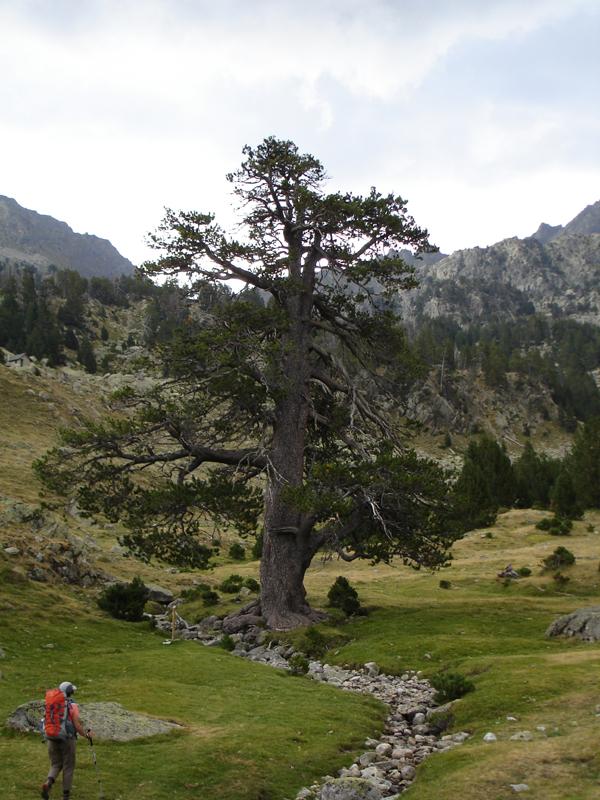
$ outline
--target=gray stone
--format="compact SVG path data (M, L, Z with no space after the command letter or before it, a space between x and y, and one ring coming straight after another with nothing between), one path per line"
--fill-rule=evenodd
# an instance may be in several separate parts
M172 592L157 585L147 585L148 593L148 599L155 602L166 605L174 601L174 596Z
M521 731L514 734L510 736L510 740L515 741L529 741L533 740L534 736L533 736L532 732L525 730L526 731Z
M15 556L20 554L20 550L17 547L11 546L4 548L4 552L8 555L12 555Z
M382 795L379 789L370 781L360 778L341 778L337 779L331 779L325 782L321 790L321 800L382 800Z
M529 788L528 784L524 783L520 783L518 784L510 784L510 788L511 788L513 792L518 793L524 792L529 790Z
M375 751L378 756L386 757L392 754L392 745L388 743L384 742L377 745Z
M415 777L416 773L416 769L411 765L407 765L402 767L400 771L403 779L412 781Z
M0 649L0 659L2 659L6 657L6 654L3 648L1 646Z
M367 662L364 666L367 672L370 677L377 677L380 673L380 668L376 662Z
M174 730L181 730L182 726L175 723L129 711L115 702L96 702L79 704L83 724L92 728L98 740L129 741L167 733ZM18 707L7 720L7 727L22 732L39 732L39 727L44 711L44 701L32 701Z
M578 638L587 642L600 641L600 605L591 607L579 609L554 621L545 632L547 637L565 636Z
M487 743L497 742L497 736L492 732L487 732L483 737L483 741Z
M417 712L419 713L416 713L412 721L414 726L415 725L422 725L425 723L426 719L426 715L421 712Z

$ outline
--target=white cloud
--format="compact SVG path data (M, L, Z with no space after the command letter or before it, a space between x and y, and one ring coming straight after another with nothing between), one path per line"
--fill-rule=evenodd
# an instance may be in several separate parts
M556 158L570 139L568 114L554 107L530 109L502 97L476 104L468 95L428 109L424 88L447 58L473 42L510 42L594 8L596 0L455 0L304 0L222 0L215 4L200 0L64 0L55 2L0 0L0 74L6 76L0 83L0 134L4 156L0 193L13 194L18 201L67 220L74 227L110 237L128 256L143 258L142 235L158 221L162 205L224 209L227 197L223 175L238 162L241 145L272 133L290 137L322 158L340 185L363 190L376 181L415 200L425 224L432 219L445 248L466 242L478 213L455 214L451 232L445 222L448 207L461 202L486 207L503 198L493 216L507 210L506 193L520 182L538 186L526 174L544 175L544 163L577 192L587 191L584 170L571 172ZM481 235L498 230L481 219ZM514 206L505 223L515 224Z

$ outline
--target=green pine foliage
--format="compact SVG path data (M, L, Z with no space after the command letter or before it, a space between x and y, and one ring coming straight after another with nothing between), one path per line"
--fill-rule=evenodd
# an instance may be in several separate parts
M568 462L572 483L578 503L581 508L600 508L600 416L588 420L585 424L576 434L572 452Z
M516 485L516 506L522 508L536 507L549 508L551 495L560 467L560 462L545 455L537 453L529 441L525 445L522 455L514 462L514 473Z
M511 507L516 499L516 481L512 465L506 451L491 437L485 435L470 442L466 453L462 470L454 488L455 496L462 520L468 530L493 524L500 507Z
M115 618L133 622L142 620L144 609L148 594L148 590L141 578L137 577L130 583L120 583L112 584L103 591L98 600L98 606Z
M330 607L341 609L347 616L357 615L361 613L362 609L357 591L344 576L338 576L330 588L327 595Z

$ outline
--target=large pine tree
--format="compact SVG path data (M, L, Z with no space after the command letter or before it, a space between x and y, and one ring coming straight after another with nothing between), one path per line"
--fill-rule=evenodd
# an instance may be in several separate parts
M257 516L263 508L264 529L260 601L227 624L228 631L262 619L273 628L288 628L316 618L307 602L303 577L315 554L323 549L344 559L390 560L394 555L415 566L443 564L458 528L452 515L445 476L434 463L420 459L400 441L394 409L408 373L404 335L386 300L414 284L412 272L395 253L405 246L417 251L429 249L427 235L408 214L404 199L372 190L366 197L325 191L326 173L316 157L300 153L292 142L268 138L255 148L246 146L240 170L228 176L242 211L242 236L227 236L211 214L169 211L152 240L161 257L145 269L151 275L188 277L195 297L234 278L253 290L213 305L168 348L164 367L169 379L143 398L123 396L133 409L127 422L123 417L65 436L66 444L39 463L40 474L56 489L79 484L79 499L88 509L121 518L129 527L128 545L136 552L202 564L207 554L196 538L208 519L234 524L241 533L256 529Z

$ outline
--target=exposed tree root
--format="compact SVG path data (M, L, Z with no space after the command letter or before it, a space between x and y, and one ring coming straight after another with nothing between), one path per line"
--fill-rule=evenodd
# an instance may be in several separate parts
M253 626L265 627L271 630L287 630L320 622L327 618L326 614L311 608L306 604L301 612L272 612L267 616L263 615L260 600L255 600L238 611L228 615L223 621L223 631L228 634L237 633Z

